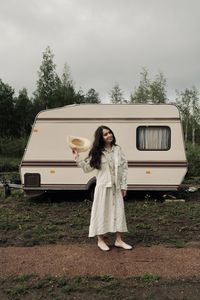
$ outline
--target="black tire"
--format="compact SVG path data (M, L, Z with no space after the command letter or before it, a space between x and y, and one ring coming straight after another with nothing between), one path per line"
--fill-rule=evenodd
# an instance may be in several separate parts
M88 192L88 197L90 201L93 201L94 200L94 196L95 184L92 184L89 189Z

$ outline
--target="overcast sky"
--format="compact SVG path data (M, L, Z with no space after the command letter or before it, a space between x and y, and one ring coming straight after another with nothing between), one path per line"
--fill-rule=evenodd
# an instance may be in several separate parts
M161 70L167 80L167 95L172 101L175 96L175 89L180 91L195 85L200 91L200 0L194 0L0 0L0 78L14 88L17 95L19 90L25 87L31 96L36 87L37 73L42 61L42 54L49 45L54 55L54 61L57 66L57 73L61 75L65 62L69 65L73 81L74 80L76 89L80 88L86 93L90 88L94 88L100 95L101 100L108 101L108 92L117 81L124 92L125 98L129 98L134 89L138 85L142 68L146 67L152 80Z

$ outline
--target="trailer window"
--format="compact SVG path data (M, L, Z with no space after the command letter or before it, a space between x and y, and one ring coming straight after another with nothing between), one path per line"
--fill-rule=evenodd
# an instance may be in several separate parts
M167 126L139 126L137 129L137 149L143 151L147 150L158 151L165 151L170 149L171 145L171 131L169 127Z

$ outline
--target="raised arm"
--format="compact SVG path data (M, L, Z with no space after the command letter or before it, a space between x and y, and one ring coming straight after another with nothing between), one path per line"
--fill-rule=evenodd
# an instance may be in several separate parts
M84 159L80 158L80 157L76 149L73 149L72 152L74 156L74 158L78 166L78 167L82 168L85 173L88 173L94 170L95 169L91 167L90 164L90 159L88 158Z

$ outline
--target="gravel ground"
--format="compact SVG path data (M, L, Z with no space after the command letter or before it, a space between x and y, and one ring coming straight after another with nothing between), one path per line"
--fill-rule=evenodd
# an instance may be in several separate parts
M0 248L0 277L3 278L13 275L17 275L34 273L43 276L49 274L55 276L66 275L70 276L85 275L95 276L96 275L109 275L119 277L142 276L147 272L152 273L167 279L197 277L200 273L200 248L198 243L185 248L170 248L162 245L147 247L137 247L132 250L125 250L117 248L111 246L110 252L104 252L98 249L96 245L72 245L53 245L29 247L5 247Z

